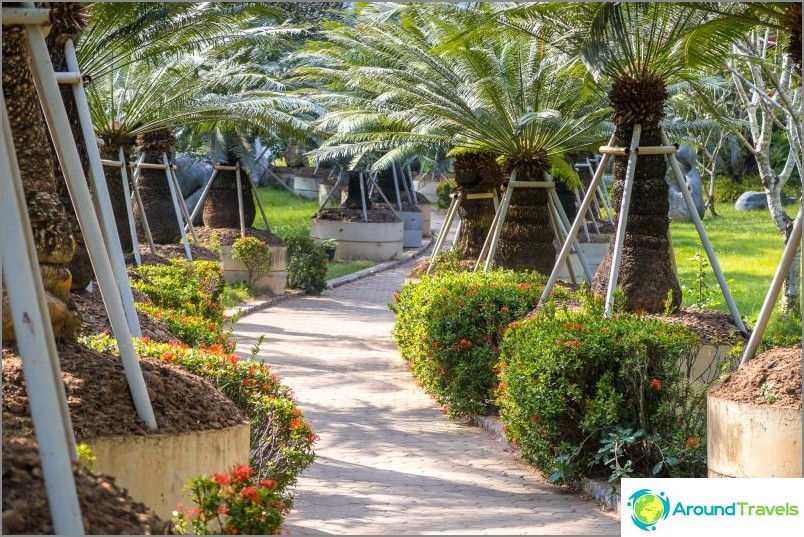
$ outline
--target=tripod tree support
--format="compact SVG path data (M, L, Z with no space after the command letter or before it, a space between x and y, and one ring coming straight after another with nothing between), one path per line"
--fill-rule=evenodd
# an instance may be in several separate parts
M189 261L192 261L192 256L187 235L184 228L181 211L178 200L179 195L176 191L176 187L174 186L170 169L170 164L166 153L163 153L163 165L158 167L165 169L165 172L174 209L177 224L179 225L179 229L184 247L186 256Z

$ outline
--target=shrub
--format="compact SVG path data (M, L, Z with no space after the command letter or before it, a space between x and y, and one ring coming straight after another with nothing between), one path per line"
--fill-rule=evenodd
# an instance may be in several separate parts
M191 480L187 488L191 491L192 501L196 506L188 513L181 510L175 513L174 520L178 534L189 534L188 523L196 535L240 534L247 535L272 535L280 533L282 524L291 507L291 499L277 491L277 483L272 480L257 480L253 468L241 465L233 468L231 472L197 477Z
M328 260L325 248L308 237L295 236L285 238L288 260L287 270L289 287L304 289L307 294L318 295L325 289Z
M175 310L185 315L199 316L212 320L222 320L222 308L220 304L220 297L224 288L224 281L219 264L215 262L203 261L171 260L170 265L143 265L134 269L135 276L132 280L132 286L145 294L155 306Z
M223 318L211 320L199 315L187 315L175 310L141 302L136 304L137 309L164 323L173 335L182 342L191 346L221 344L228 350L234 350L234 343L229 340L230 331L223 330Z
M278 492L295 483L300 472L309 466L314 460L313 445L317 438L301 411L296 405L292 391L281 383L279 377L269 365L252 359L242 360L235 354L230 353L223 345L216 344L195 349L179 342L157 343L147 338L135 339L135 347L139 355L157 358L177 365L208 380L235 403L247 416L251 424L251 464L259 480L270 479L276 481ZM98 350L118 353L116 341L108 335L84 337L82 343Z
M498 343L502 330L512 322L526 315L537 303L544 281L543 277L535 273L517 273L509 271L495 271L486 273L455 272L423 277L421 282L405 286L395 297L395 304L390 305L396 316L394 334L403 358L409 363L413 375L420 384L444 406L450 416L486 412L493 403L493 393L497 380L493 370L497 359Z
M232 257L242 262L246 267L248 274L248 286L252 289L257 280L270 271L272 258L269 246L264 242L254 237L242 237L235 240L232 246Z
M451 202L450 195L457 186L454 179L445 179L440 181L436 187L436 205L443 209L448 208Z
M498 403L508 438L521 446L523 456L554 481L566 480L577 474L608 475L611 481L620 477L659 476L682 477L700 476L705 467L705 386L695 386L688 379L699 342L698 337L684 327L634 315L617 314L612 320L603 317L603 303L579 292L580 309L576 311L558 310L550 303L538 315L524 321L507 332L501 345Z

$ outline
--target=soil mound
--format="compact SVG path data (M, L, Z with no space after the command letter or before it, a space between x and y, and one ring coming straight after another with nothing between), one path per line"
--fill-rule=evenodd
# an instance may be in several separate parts
M735 402L795 408L802 408L802 352L800 344L795 346L774 348L759 355L747 363L736 372L729 375L709 392L711 396Z

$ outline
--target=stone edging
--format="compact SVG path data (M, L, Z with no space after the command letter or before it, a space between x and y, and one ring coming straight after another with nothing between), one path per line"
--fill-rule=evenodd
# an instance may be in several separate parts
M228 308L224 312L224 317L228 320L239 311L242 316L257 312L287 300L303 295L304 291L300 289L287 289L284 295L273 296L263 299L256 299L251 302Z
M620 514L620 493L612 491L611 485L605 482L586 478L582 478L573 482L573 486L582 491L596 502L602 509ZM504 432L504 428L499 419L493 416L483 416L473 415L469 418L471 424L480 428L493 436L496 441L508 442Z
M430 248L433 242L432 237L428 242L416 250L403 253L401 258L381 263L347 275L327 281L326 289L333 289L341 286L394 268L420 256L428 249Z

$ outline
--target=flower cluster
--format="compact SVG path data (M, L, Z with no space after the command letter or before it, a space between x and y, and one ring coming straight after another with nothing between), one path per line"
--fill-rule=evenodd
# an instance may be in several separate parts
M236 534L251 535L277 535L281 533L281 526L292 505L291 498L277 490L277 482L269 479L258 480L253 469L244 465L235 466L229 473L217 473L210 476L200 476L191 480L187 487L191 492L192 500L195 505L189 512L182 509L174 512L174 523L179 534L188 534L188 524L196 535Z

